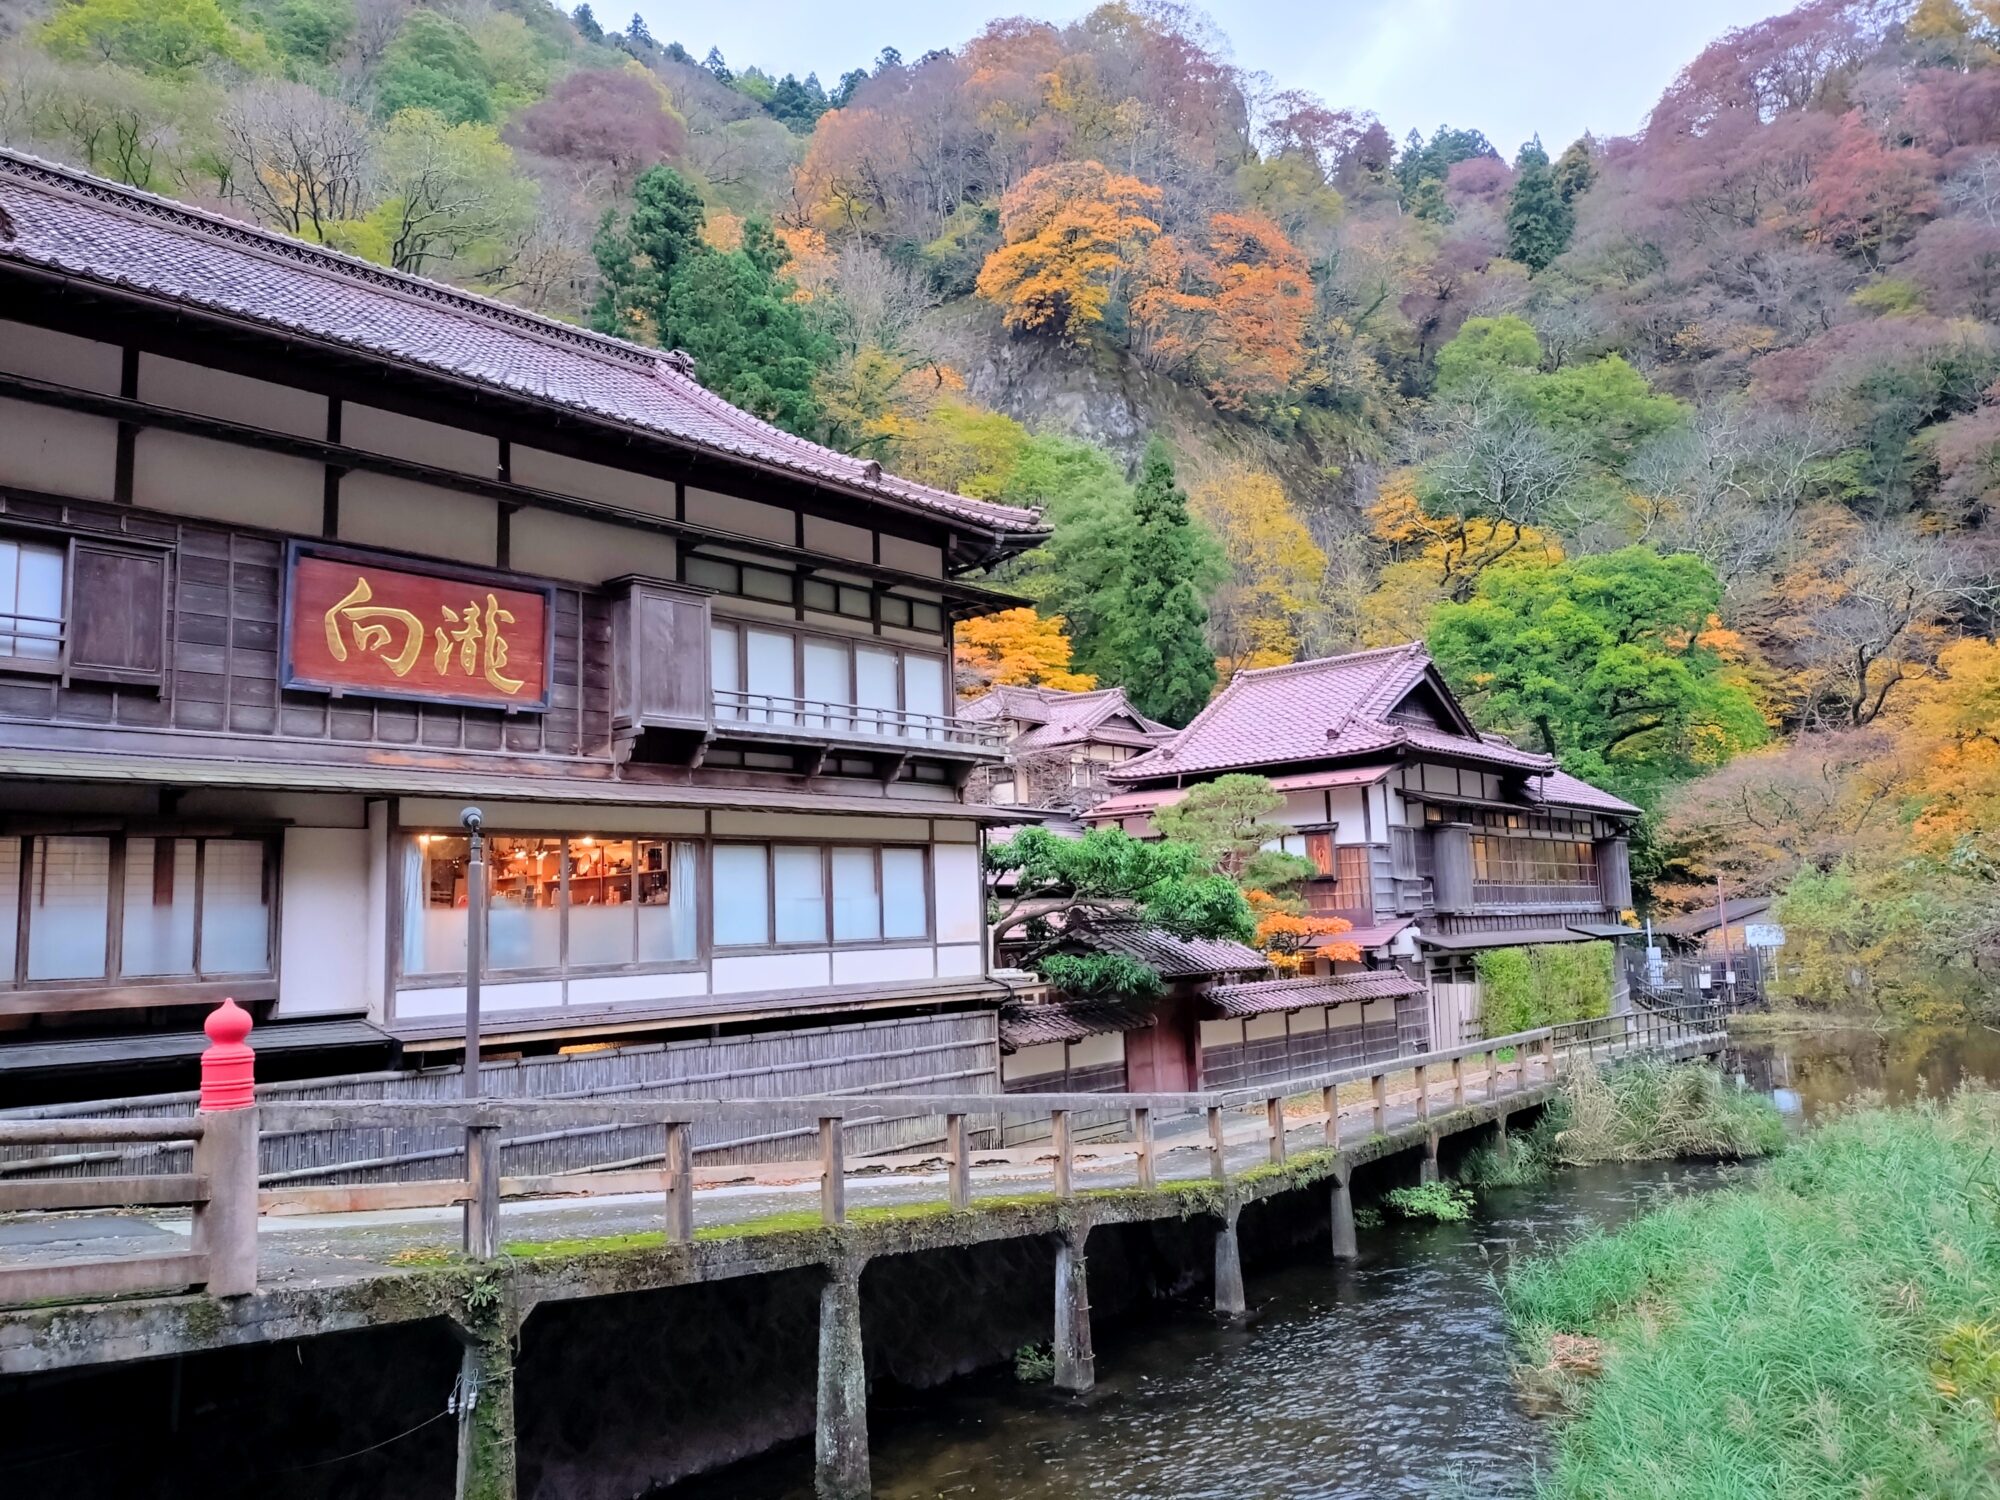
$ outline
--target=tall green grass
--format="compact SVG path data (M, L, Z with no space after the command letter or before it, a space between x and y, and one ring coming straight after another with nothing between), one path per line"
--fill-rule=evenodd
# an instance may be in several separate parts
M1529 1361L1523 1371L1570 1408L1544 1495L1562 1500L1975 1500L2000 1496L2000 1093L1978 1090L1896 1111L1873 1106L1839 1117L1808 1135L1748 1184L1664 1205L1613 1234L1592 1234L1557 1256L1523 1262L1508 1272L1502 1292Z
M1511 1140L1505 1157L1489 1145L1469 1154L1458 1174L1462 1182L1477 1188L1520 1186L1544 1180L1556 1166L1677 1158L1739 1159L1774 1154L1786 1144L1782 1119L1768 1098L1735 1085L1713 1065L1645 1059L1626 1062L1603 1072L1584 1067L1565 1073L1555 1097L1533 1129Z

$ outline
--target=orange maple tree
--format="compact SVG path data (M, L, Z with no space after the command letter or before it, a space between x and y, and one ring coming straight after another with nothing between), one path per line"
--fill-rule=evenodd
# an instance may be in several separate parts
M1147 244L1159 235L1160 225L1149 216L1162 191L1133 177L1117 175L1093 160L1038 167L1005 194L1001 207L1002 246L987 258L976 280L976 292L1003 309L1008 326L1018 332L1045 332L1072 344L1086 344L1105 316L1113 295Z
M1358 962L1362 953L1355 943L1323 943L1313 947L1312 939L1331 937L1352 930L1352 924L1341 918L1308 916L1293 909L1294 905L1261 890L1252 890L1245 893L1257 922L1252 942L1266 956L1274 970L1285 975L1300 975L1316 955L1337 962Z
M1192 372L1221 406L1239 408L1282 393L1305 370L1306 335L1313 307L1312 285L1307 261L1273 221L1259 214L1224 212L1209 218L1203 250L1191 250L1170 236L1162 236L1149 245L1132 309L1143 355L1159 368Z
M1096 676L1070 670L1072 648L1061 616L1040 616L1032 608L1022 607L968 620L959 625L955 633L955 662L961 682L977 688L996 686L1042 686L1065 691L1086 691L1097 687Z

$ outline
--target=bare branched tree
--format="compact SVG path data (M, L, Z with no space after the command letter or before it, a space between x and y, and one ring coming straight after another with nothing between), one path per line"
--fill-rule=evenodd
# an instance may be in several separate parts
M280 82L255 85L233 96L218 121L222 154L229 164L229 190L262 221L296 235L324 241L332 224L360 217L365 210L369 183L369 136L366 121L350 106L301 83Z

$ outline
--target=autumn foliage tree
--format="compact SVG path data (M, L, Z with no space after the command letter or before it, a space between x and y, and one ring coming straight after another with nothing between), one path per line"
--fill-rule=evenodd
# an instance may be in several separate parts
M977 617L961 622L954 631L955 665L961 686L976 692L995 686L1041 686L1063 691L1087 691L1098 685L1095 676L1071 670L1071 645L1061 616L1044 617L1031 608L1022 607Z
M1306 332L1314 307L1312 283L1305 259L1273 221L1257 214L1219 213L1209 219L1203 245L1192 250L1170 235L1155 239L1146 252L1132 309L1140 353L1157 368L1190 371L1222 406L1239 409L1283 393L1299 378L1306 361Z
M1151 216L1161 191L1129 176L1118 176L1098 162L1082 160L1037 169L1010 189L1001 202L1000 223L1004 243L987 258L977 278L977 293L1002 309L1010 329L1051 335L1069 344L1088 344L1146 244L1159 234L1159 225Z

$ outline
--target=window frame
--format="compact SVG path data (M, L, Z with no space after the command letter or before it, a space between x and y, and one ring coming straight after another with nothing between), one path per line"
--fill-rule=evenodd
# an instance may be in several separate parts
M958 717L953 713L951 664L947 653L876 636L848 635L754 617L716 616L711 622L710 662L712 698L727 692L747 699L756 696L749 687L748 631L757 630L788 637L791 643L791 699L799 706L754 707L746 703L725 711L719 700L715 705L715 723L720 733L730 726L795 730L836 736L921 744L947 742ZM943 701L934 726L914 726L903 716L887 733L871 732L864 723L867 715L893 712L899 716L910 715L907 659L923 658L937 665L943 682ZM807 646L814 641L843 649L846 665L846 701L829 705L845 714L822 713L804 705L810 701L805 691ZM859 651L876 649L895 657L896 703L892 709L859 703ZM734 637L735 682L724 683L714 669L714 638L726 632Z
M22 656L11 652L0 652L0 672L37 677L66 677L71 643L71 623L74 618L75 535L10 526L0 530L0 543L10 543L17 547L36 547L59 555L62 570L53 654L47 658ZM0 629L0 633L17 640L22 633L17 629ZM17 613L12 615L0 614L0 620L24 618Z
M692 972L706 967L711 947L709 921L713 873L706 850L711 841L699 834L535 830L511 827L481 830L487 844L488 940L490 948L492 911L491 886L497 868L491 856L493 842L500 839L549 840L560 845L557 915L559 962L555 965L496 968L489 962L482 971L482 982L513 983ZM587 837L602 843L630 843L635 851L628 886L633 896L633 959L625 962L580 963L570 960L570 845ZM695 847L696 878L693 952L690 957L670 960L638 959L638 917L639 847L650 843L670 846L681 842ZM395 989L429 989L465 984L469 976L466 968L413 970L408 967L409 928L407 903L398 894L390 902L396 913L393 966ZM425 837L466 838L464 829L406 824L395 829L405 857ZM400 866L393 882L400 888Z
M19 845L19 871L15 913L15 955L12 975L0 975L0 1015L76 1009L210 1004L226 996L251 1002L277 999L282 960L280 949L283 887L283 830L269 825L234 827L135 826L108 828L101 824L50 822L37 826L18 826L0 832ZM110 842L107 867L105 975L64 979L28 979L36 840L51 837L105 838ZM126 975L122 971L128 844L133 838L193 840L196 846L193 891L193 974ZM200 969L208 842L213 840L251 842L263 846L263 877L266 887L266 969L206 976Z
M714 957L830 951L860 951L935 945L937 928L934 859L931 844L896 841L794 839L763 839L722 837L709 840L709 890L714 891L714 851L726 847L751 847L766 850L766 942L761 944L724 944L713 940L712 924L705 929ZM878 930L887 930L887 888L884 876L883 853L890 848L917 852L922 860L924 919L922 935L891 938L845 939L836 938L833 850L861 849L872 853L878 909ZM826 937L817 940L784 942L778 940L775 850L782 848L815 848L820 855Z

